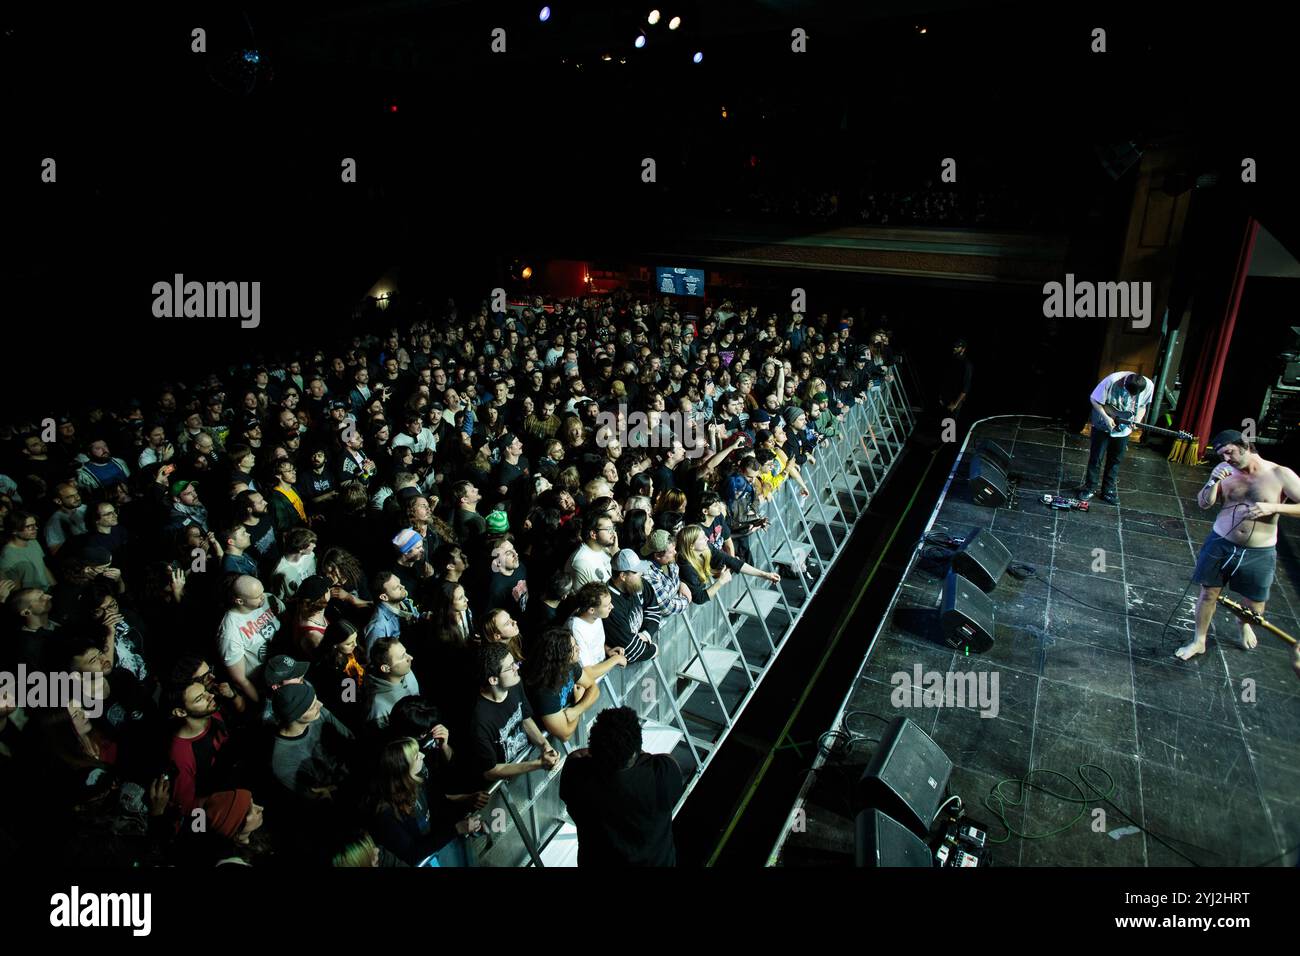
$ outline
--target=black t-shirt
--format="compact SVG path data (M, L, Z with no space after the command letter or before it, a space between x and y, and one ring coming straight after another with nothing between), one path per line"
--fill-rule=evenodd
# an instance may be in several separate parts
M527 759L532 747L523 726L523 721L532 718L533 712L520 683L508 690L506 700L498 704L479 695L475 704L473 719L474 761L478 777L498 764L520 763Z
M559 713L571 704L574 687L583 670L581 664L575 663L569 673L563 686L557 689L532 687L531 692L532 699L535 705L534 712L540 716L544 716Z
M732 532L727 521L721 516L715 516L705 530L711 547L717 549L721 549L726 541L732 537Z
M661 464L653 469L651 473L653 482L654 489L657 494L663 491L675 489L676 485L674 471L666 466Z
M252 541L250 550L256 558L260 567L264 571L272 571L279 561L280 553L276 538L276 528L268 510L267 514L259 519L256 524L245 526Z
M676 863L672 829L672 810L684 791L681 771L671 756L642 754L631 768L611 773L590 756L570 758L565 764L561 778L560 795L579 830L579 866L647 866L670 867Z
M308 470L306 481L300 483L300 490L309 501L313 501L336 488L334 478L327 466L320 475Z
M518 620L522 620L527 609L528 597L527 571L522 564L513 573L507 574L494 573L489 576L482 611L486 612L493 609L505 610Z

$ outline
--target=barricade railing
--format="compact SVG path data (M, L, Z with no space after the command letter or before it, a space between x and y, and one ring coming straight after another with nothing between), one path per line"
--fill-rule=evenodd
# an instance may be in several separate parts
M874 383L837 424L835 436L819 443L801 472L807 496L793 477L787 477L769 498L756 504L756 510L770 521L767 528L750 535L751 561L764 570L786 567L791 589L738 573L705 604L693 604L664 620L656 636L658 652L654 659L611 670L599 680L600 698L581 718L576 733L560 747L564 758L586 745L589 728L601 709L627 705L641 716L647 751L672 753L683 765L687 783L678 811L782 649L846 543L854 525L881 486L915 424L900 377ZM470 841L475 861L482 866L550 865L571 865L576 840L558 792L563 762L549 773L535 772L495 784L483 811L487 836Z

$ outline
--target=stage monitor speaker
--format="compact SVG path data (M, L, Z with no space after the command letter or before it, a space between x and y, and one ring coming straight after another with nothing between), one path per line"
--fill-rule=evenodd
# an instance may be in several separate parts
M1288 362L1286 366L1280 383L1287 386L1295 386L1300 385L1300 362Z
M856 818L855 851L856 867L931 868L934 864L929 846L896 820L877 809L863 809Z
M978 455L970 462L969 479L969 486L973 503L991 507L999 507L1007 503L1009 496L1008 484L1005 473L989 460Z
M879 809L922 839L927 839L932 822L944 800L953 764L933 740L915 723L905 717L899 717L889 726L859 782L857 793L857 807Z
M996 588L1011 561L1011 553L990 531L975 527L966 535L960 549L952 556L951 569L976 584L985 592L991 592Z
M950 646L957 649L967 648L974 653L986 653L994 643L995 623L993 604L990 598L970 581L955 571L950 571L944 585L940 616L940 622L945 641Z
M1004 473L1009 473L1012 459L1012 455L994 441L984 439L977 442L976 447L977 454L998 467Z

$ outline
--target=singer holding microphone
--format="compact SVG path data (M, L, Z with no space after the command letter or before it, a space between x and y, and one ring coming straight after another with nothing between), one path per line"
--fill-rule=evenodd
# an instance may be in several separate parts
M1205 651L1208 631L1220 591L1225 585L1242 597L1243 603L1262 616L1275 573L1278 514L1300 515L1300 504L1283 501L1300 502L1300 477L1292 470L1261 458L1239 430L1220 431L1210 442L1216 455L1222 459L1198 494L1197 503L1203 509L1221 506L1213 527L1199 553L1192 581L1200 585L1194 640L1175 651L1183 661ZM1241 621L1241 645L1248 650L1257 646L1257 639L1248 623Z

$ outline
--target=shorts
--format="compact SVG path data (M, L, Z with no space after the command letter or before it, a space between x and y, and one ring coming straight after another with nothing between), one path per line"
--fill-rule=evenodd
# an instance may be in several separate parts
M1233 591L1253 601L1264 602L1268 599L1276 568L1276 547L1245 548L1234 545L1211 530L1199 553L1192 579L1193 583L1209 587L1228 587Z

